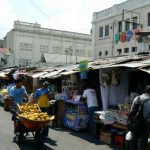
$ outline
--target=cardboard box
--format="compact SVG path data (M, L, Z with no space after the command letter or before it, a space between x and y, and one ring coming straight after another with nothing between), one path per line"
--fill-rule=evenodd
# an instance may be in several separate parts
M112 142L112 134L108 132L102 131L100 131L100 141L105 142L107 144L111 144Z

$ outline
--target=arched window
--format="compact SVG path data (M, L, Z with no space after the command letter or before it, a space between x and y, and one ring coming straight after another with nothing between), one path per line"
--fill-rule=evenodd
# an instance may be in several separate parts
M108 51L105 51L105 55L107 56L108 55Z
M102 56L102 52L100 50L99 55L100 56Z

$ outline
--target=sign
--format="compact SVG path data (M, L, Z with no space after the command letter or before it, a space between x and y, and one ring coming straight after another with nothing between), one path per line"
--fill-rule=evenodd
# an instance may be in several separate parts
M128 42L129 40L130 42L131 37L132 39L133 33L132 31L128 31L126 37Z
M121 42L125 42L126 40L126 32L123 32L120 34L121 38L120 37Z
M86 129L87 127L88 120L88 116L86 115L80 115L70 112L65 112L64 115L63 121L63 125L69 128L73 129L77 131L80 129Z
M141 30L139 29L133 29L135 30L125 32L117 33L115 33L114 39L116 44L117 43L118 43L120 39L121 42L125 42L128 41L128 43L131 39L136 40L138 36L135 34Z
M84 61L80 61L79 64L79 68L80 70L78 71L82 72L87 71L88 63L88 61L86 60L82 60Z
M82 60L84 61L80 61L79 66L80 75L80 79L86 79L87 77L87 73L88 61L86 60Z
M117 33L115 35L115 42L117 43L120 39L120 35L121 34Z

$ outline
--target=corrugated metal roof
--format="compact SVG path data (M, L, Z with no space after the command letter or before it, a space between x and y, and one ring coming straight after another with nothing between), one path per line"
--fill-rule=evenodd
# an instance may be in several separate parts
M60 73L60 75L67 75L74 74L80 71L67 71L65 72Z
M44 75L48 73L49 72L41 72L39 73L35 73L32 75L30 76L33 78L37 78Z
M8 75L7 77L6 72L2 72L1 70L0 74L0 78L7 79L8 79Z
M150 74L150 68L148 69L139 69L142 71L146 72Z
M98 61L96 61L89 63L88 68L91 69L98 69L102 68L115 67L124 67L139 68L146 66L149 64L150 64L150 56L129 56L125 57L118 57L114 58L102 59Z
M53 71L44 75L40 76L41 79L46 78L55 78L61 76L59 74L65 70L63 69L57 71Z
M124 67L137 68L141 70L149 73L150 71L150 69L144 67L150 66L150 56L139 56L135 55L137 56L126 56L122 57L108 58L97 60L93 62L89 62L88 65L88 70L97 69L105 68L116 67ZM38 77L43 79L44 78L52 78L50 79L61 77L59 76L73 74L79 72L79 64L75 64L77 65L61 66L47 67L39 68L35 68L35 70L27 71L28 74L27 75L33 78L37 78ZM3 72L8 73L12 69L3 69Z

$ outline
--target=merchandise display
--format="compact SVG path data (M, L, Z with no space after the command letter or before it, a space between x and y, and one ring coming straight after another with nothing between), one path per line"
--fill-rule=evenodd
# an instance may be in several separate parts
M81 129L85 129L87 128L88 118L87 111L87 107L86 103L79 102L67 101L66 100L65 105L64 117L63 122L64 126L68 127L77 131Z

